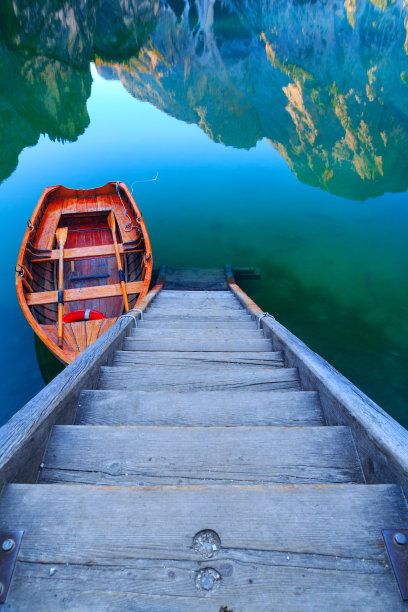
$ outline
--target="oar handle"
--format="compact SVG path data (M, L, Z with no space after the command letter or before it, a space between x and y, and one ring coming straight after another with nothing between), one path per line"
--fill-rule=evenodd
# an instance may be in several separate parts
M59 228L56 233L57 239L59 246L59 264L58 287L58 345L61 349L63 346L63 254L64 246L67 238L68 228Z
M127 293L125 278L122 265L121 257L119 252L119 248L117 243L116 234L115 221L114 216L112 211L108 218L108 223L111 230L116 258L119 275L121 288L125 307L125 311L129 311L129 303Z

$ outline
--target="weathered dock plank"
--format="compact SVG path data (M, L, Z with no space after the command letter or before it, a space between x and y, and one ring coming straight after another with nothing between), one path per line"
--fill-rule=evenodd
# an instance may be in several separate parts
M158 321L162 322L171 321L182 321L201 322L205 321L212 322L228 322L232 321L241 322L253 322L252 318L244 311L232 311L232 313L218 310L218 314L208 314L209 311L200 311L196 314L190 312L186 314L174 314L172 309L160 309L160 311L150 311L144 316L143 321Z
M163 427L55 426L52 431L43 461L38 482L151 486L169 484L264 484L268 483L315 484L365 482L349 428L333 427L280 428L276 427L212 427L208 428Z
M100 368L100 375L98 385L99 389L124 390L162 390L183 392L205 390L209 391L250 389L254 391L264 391L279 389L287 389L300 390L297 370L288 368L269 368L265 367L253 368L245 372L229 368L185 368L175 376L173 371L160 367L151 367L135 366L131 367L105 366Z
M218 338L215 340L192 338L188 339L180 338L168 339L163 335L162 339L146 340L140 340L135 337L128 337L124 340L123 349L129 351L139 350L148 351L175 351L192 352L196 351L203 352L244 352L246 351L251 352L264 351L268 352L272 350L272 345L270 340L262 338L254 340L252 339L226 339Z
M406 503L398 485L301 485L134 487L51 485L8 485L0 501L0 528L24 529L25 533L6 608L19 611L33 610L84 609L121 610L125 601L128 607L161 610L195 610L217 610L226 605L235 612L254 609L254 601L265 608L272 602L275 610L328 610L359 610L390 611L405 610L387 555L381 533L383 526L407 524L408 518ZM194 536L203 529L213 529L220 537L221 549L212 559L205 559L192 545ZM207 595L196 587L197 572L208 566L220 573L217 588Z
M150 351L115 351L113 359L113 365L130 364L140 365L145 364L160 365L170 367L208 367L212 366L235 367L267 366L284 368L283 356L283 352L214 352L204 352L158 351L154 352Z
M222 391L180 393L176 392L169 393L165 391L126 391L90 390L81 392L75 424L108 425L137 425L198 426L202 427L250 425L259 426L284 426L323 425L325 422L317 393L300 391L265 391L255 396L253 392L241 390L237 393L229 393Z
M130 337L140 340L154 340L158 338L175 339L180 338L184 340L197 339L213 340L224 339L264 339L263 331L255 328L243 329L237 330L233 328L199 329L164 329L166 330L152 328L148 329L141 327L132 329Z
M185 319L183 320L175 318L169 318L164 320L160 319L152 319L147 317L142 321L138 321L137 328L140 329L155 329L159 330L174 329L184 330L193 329L200 330L205 329L209 330L226 329L235 329L238 334L241 329L247 330L250 329L256 329L255 323L249 319L247 320L225 320L221 321L217 320L193 320Z
M229 307L225 308L221 306L196 307L194 308L181 305L177 307L167 307L159 304L156 306L152 306L148 311L147 316L154 315L162 315L171 312L172 316L188 317L191 316L199 316L206 315L212 317L223 317L224 319L229 316L235 316L239 318L247 320L247 314L241 306L233 307Z
M192 302L201 302L206 300L210 302L224 302L234 303L235 298L230 291L213 291L209 292L201 291L188 292L176 291L172 292L163 290L157 301L179 302L181 303Z
M53 427L36 485L7 485L0 500L0 529L24 529L24 536L5 609L30 611L85 610L129 610L243 612L254 610L316 611L405 610L380 532L387 527L402 529L408 525L408 507L399 485L363 485L368 478L384 479L387 474L403 482L407 481L406 458L401 431L390 427L381 410L375 411L362 394L251 301L234 283L231 270L228 275L231 292L212 290L224 283L218 269L210 271L172 270L172 281L181 291L162 293L163 276L141 308L156 298L155 306L146 310L137 329L132 329L132 317L142 318L139 311L121 319L106 344L88 362L86 350L79 359L80 369L73 363L48 395L46 420L41 413L41 444L57 417L73 422L76 397L80 394L75 424ZM3 462L2 481L34 474L39 462L38 427L24 419L24 443L12 447L12 462ZM213 529L221 539L220 548L206 557L193 546L193 537L203 529ZM204 589L199 577L206 566L217 578L210 590ZM357 436L358 454L349 427L326 427L336 419L347 421L363 438ZM87 366L91 372L91 389L83 388ZM33 442L34 464L24 469ZM75 371L80 373L79 386L75 388ZM258 325L273 339L263 338ZM379 424L385 423L385 433L379 431ZM196 284L191 292L186 281Z

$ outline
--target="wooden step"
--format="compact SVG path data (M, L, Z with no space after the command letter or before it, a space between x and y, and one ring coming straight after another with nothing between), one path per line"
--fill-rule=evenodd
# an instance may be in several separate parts
M180 299L163 297L160 295L154 300L154 305L164 308L231 308L238 309L243 307L238 300L231 295L230 297L213 299L208 297L199 299Z
M408 513L405 499L398 485L302 485L125 487L11 484L5 487L0 502L0 528L25 530L6 605L8 610L38 612L48 610L141 610L175 612L217 612L224 606L235 612L254 610L283 610L287 612L336 610L405 611L407 605L402 601L380 530L408 524ZM220 549L209 559L193 546L194 535L205 529L213 529L220 538ZM213 568L221 576L211 591L200 590L200 569Z
M164 309L160 309L160 311L153 312L149 309L143 316L143 321L188 321L193 322L197 321L222 322L228 322L232 321L237 322L253 322L254 320L244 311L233 311L234 315L223 310L220 314L213 315L202 311L197 314L191 313L181 315L179 314L175 314L170 310Z
M212 300L208 299L200 300L169 300L163 299L162 302L159 297L150 305L150 310L157 308L176 310L234 310L245 311L245 310L240 301L234 299Z
M180 320L176 318L163 320L159 319L153 320L149 318L145 318L142 320L137 320L137 329L158 329L162 330L167 329L175 329L186 330L191 329L200 330L205 329L209 330L222 329L237 329L235 330L247 329L256 330L257 328L255 321L247 320L230 321L226 320L220 321L215 320L215 321L208 320L200 321Z
M187 292L179 291L175 292L167 291L164 289L158 294L157 299L172 301L171 300L183 302L184 301L198 301L207 300L214 301L233 300L238 301L232 291L197 291Z
M98 388L116 390L152 390L157 391L161 390L185 392L190 391L212 390L216 391L223 390L237 391L243 389L249 389L256 391L287 389L300 390L298 371L294 368L272 368L268 367L250 368L249 371L219 366L218 368L186 368L176 373L171 369L159 366L137 367L101 366L98 384Z
M207 297L214 300L228 298L236 299L233 293L229 289L225 290L213 291L204 291L206 290L198 291L185 291L181 290L177 291L173 290L168 290L165 285L158 297L170 298L174 298L179 300L188 299L197 299L199 300Z
M180 338L176 338L168 339L166 338L150 340L146 339L138 339L135 337L129 337L124 340L123 349L129 351L139 350L146 351L173 351L226 352L242 352L246 351L253 352L261 351L268 352L272 350L272 344L271 340L262 338L258 339L237 339L227 338L214 340L193 338L188 339Z
M173 367L203 367L219 366L236 368L237 367L245 368L255 366L284 367L283 352L245 352L241 353L221 352L179 352L165 351L161 352L141 351L115 351L113 359L113 365L129 364L129 366L134 365L150 365Z
M171 339L174 338L180 338L184 340L191 339L202 339L211 340L226 339L230 338L235 339L247 338L252 339L264 338L263 331L255 328L243 329L225 328L207 329L195 329L191 328L182 330L178 329L162 329L137 327L132 330L130 337L143 340L146 339L167 338Z
M227 314L231 315L238 314L246 315L246 311L240 305L224 307L225 306L195 306L194 308L191 306L181 304L178 306L173 306L169 307L158 304L157 305L153 302L148 311L149 313L156 314L161 314L170 313L174 315L186 316L190 314L194 315L198 315L201 313L205 315L220 316Z
M198 427L251 425L266 426L317 426L325 423L317 391L265 391L254 396L254 392L245 390L233 394L227 391L191 392L186 393L153 391L132 391L87 390L81 392L75 424L111 425L199 426Z
M38 481L42 483L68 483L148 486L170 484L265 484L269 483L306 484L360 483L365 482L349 427L306 427L301 428L257 427L209 427L205 428L157 427L53 426Z

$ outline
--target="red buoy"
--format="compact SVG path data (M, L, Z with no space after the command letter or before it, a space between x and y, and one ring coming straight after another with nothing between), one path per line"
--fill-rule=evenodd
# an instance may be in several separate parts
M73 311L64 315L62 320L66 323L77 322L82 321L93 320L106 319L105 315L98 311L89 309L82 309Z

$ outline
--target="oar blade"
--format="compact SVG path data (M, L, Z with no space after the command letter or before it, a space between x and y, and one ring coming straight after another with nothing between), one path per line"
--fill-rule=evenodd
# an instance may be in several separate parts
M63 246L64 246L66 241L68 232L68 228L66 227L64 228L58 228L56 231L56 237L58 245Z
M109 227L112 232L112 233L116 232L116 228L115 217L113 211L111 211L108 216L108 223Z

